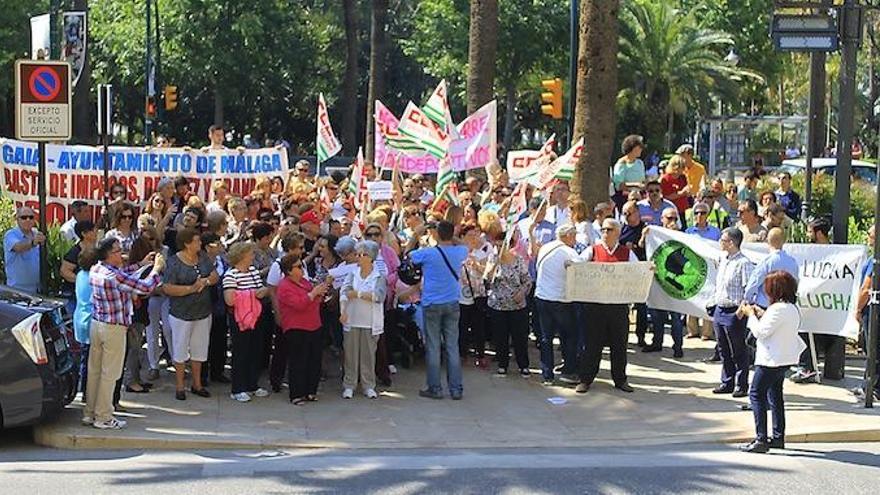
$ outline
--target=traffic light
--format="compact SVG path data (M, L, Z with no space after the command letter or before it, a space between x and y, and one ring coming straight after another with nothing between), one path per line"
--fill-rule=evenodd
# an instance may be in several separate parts
M176 109L178 102L177 86L171 85L166 85L164 88L164 107L166 111L170 111Z
M156 100L154 96L147 96L145 106L145 114L147 119L155 119L157 116L157 109Z
M541 95L542 103L541 110L543 114L551 116L554 119L562 119L563 115L563 82L559 77L554 79L542 80L542 86L545 90Z

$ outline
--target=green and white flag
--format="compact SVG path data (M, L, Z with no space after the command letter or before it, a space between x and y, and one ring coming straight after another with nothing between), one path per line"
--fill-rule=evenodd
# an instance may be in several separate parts
M426 152L423 147L410 138L403 135L398 130L399 122L390 110L381 102L381 101L375 100L375 116L374 120L375 126L376 149L386 146L394 150L405 154L409 156L424 156Z
M452 119L448 103L447 94L447 85L445 79L440 82L431 95L422 109L425 115L453 137L456 137L457 131Z
M449 144L451 140L450 135L435 122L426 116L424 112L417 106L410 101L405 110L397 130L406 137L412 140L433 156L437 158L442 158L447 155Z
M798 303L801 316L800 331L805 332L855 337L858 331L856 302L861 282L861 271L867 258L867 247L860 245L831 245L786 243L784 250L796 260L799 268ZM725 255L718 243L698 236L651 226L646 237L647 259L655 264L654 277L647 302L649 307L681 313L707 319L706 308L714 303L715 283L720 262ZM770 254L766 243L743 243L742 253L754 263L759 263Z
M583 151L583 137L576 144L569 149L566 153L550 163L546 163L546 156L543 162L547 164L539 163L537 172L532 175L527 179L531 184L540 189L547 189L556 179L565 180L570 180L573 176L576 165Z
M442 158L439 163L436 185L435 186L435 195L440 196L443 192L444 188L448 185L454 183L456 175L448 158Z
M317 115L317 132L316 136L318 169L320 170L320 164L339 153L342 149L342 145L333 132L330 122L326 104L322 92L319 96Z

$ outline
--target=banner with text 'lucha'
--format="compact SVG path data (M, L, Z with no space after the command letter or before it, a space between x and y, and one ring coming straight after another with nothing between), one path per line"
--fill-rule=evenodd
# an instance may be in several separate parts
M109 150L109 185L122 184L128 192L127 200L138 205L154 192L160 178L184 176L189 180L193 192L206 202L210 201L211 183L218 178L227 182L230 193L237 196L245 196L251 192L258 176L280 176L285 182L289 172L289 167L286 150L273 148L240 151L228 150L203 152L198 150L185 151L181 148L146 148L111 146ZM81 145L61 145L47 144L47 216L50 222L67 220L67 208L74 200L82 200L96 207L103 205L103 156L101 148ZM38 149L35 143L0 138L0 188L18 205L24 204L36 208L38 201Z
M798 305L801 315L801 331L814 333L854 337L857 326L851 325L855 312L856 298L861 282L861 269L867 258L866 246L853 245L786 244L783 249L797 260L799 268ZM718 266L724 254L717 243L697 236L651 226L646 241L648 259L656 264L654 278L647 304L649 308L661 309L706 318L706 306L712 305ZM745 243L742 252L756 264L770 253L767 244Z

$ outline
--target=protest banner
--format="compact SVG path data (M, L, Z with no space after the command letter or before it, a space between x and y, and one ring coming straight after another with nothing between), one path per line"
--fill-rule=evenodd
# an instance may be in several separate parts
M542 155L535 165L538 170L526 180L539 189L546 189L553 184L556 179L570 180L573 176L574 169L583 151L583 138L582 138L569 149L564 155L549 163L547 163L551 155Z
M405 109L398 126L398 131L402 134L415 142L433 156L439 159L445 157L449 148L450 135L435 122L426 116L420 108L410 101Z
M476 111L457 126L458 138L452 140L449 146L449 157L453 170L457 172L484 168L497 160L496 152L497 148L497 105L495 99Z
M400 171L404 173L437 173L439 165L439 158L429 152L414 139L399 131L400 121L380 102L376 100L375 131L375 162L381 166L386 167L398 162ZM451 136L448 146L449 157L453 170L457 172L484 168L494 160L497 146L497 103L493 101L482 107L456 127L457 136Z
M370 201L378 201L391 200L393 197L393 185L391 181L373 181L367 182L368 196Z
M418 173L424 174L437 172L438 160L409 138L398 132L399 120L381 101L375 100L374 138L375 162L384 168L396 164L400 172L413 174Z
M271 148L244 151L230 150L204 152L196 150L185 151L181 148L146 148L111 146L109 150L110 187L118 183L124 186L128 192L127 200L134 203L142 202L155 190L159 180L165 177L185 176L190 182L193 192L206 202L210 200L211 183L217 178L227 182L231 195L242 196L249 195L259 175L280 176L286 180L289 170L286 150ZM104 200L103 179L103 157L101 148L91 146L47 144L47 217L50 223L65 221L68 217L67 208L74 200L82 200L94 207L100 207ZM4 195L8 195L16 204L37 207L37 167L39 159L37 144L0 138L0 184Z
M785 244L784 250L797 260L799 268L798 304L801 315L801 331L814 333L854 337L854 326L847 323L854 318L856 295L860 285L861 268L867 258L866 246L853 245ZM656 264L654 280L648 299L648 307L706 318L706 307L712 304L717 270L724 253L717 243L696 236L651 226L646 241L648 258ZM767 244L745 243L742 252L754 263L760 262L770 252Z
M519 182L528 178L534 175L538 172L538 166L542 160L549 158L552 154L556 142L554 133L544 144L539 150L521 150L508 152L507 157L507 170L509 178L511 182Z
M652 272L651 263L645 262L610 263L588 262L578 262L566 267L566 298L570 301L610 304L644 303L647 299L652 283Z

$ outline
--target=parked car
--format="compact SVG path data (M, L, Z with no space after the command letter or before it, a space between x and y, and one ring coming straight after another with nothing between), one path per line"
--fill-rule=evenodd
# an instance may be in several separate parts
M877 176L876 165L871 163L859 160L852 160L852 171L855 178L865 181L873 185L877 186ZM836 158L814 158L812 165L815 173L820 173L827 174L833 177L836 171ZM793 174L804 172L806 167L806 159L802 158L796 159L788 159L784 160L777 170L781 172L784 171Z
M33 424L57 415L76 395L78 379L78 370L68 342L70 338L69 322L65 320L64 301L34 296L0 285L0 428L5 428Z

